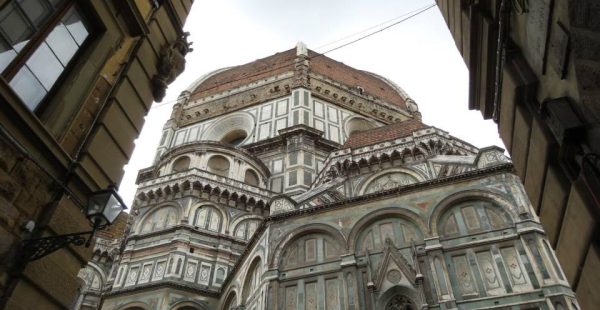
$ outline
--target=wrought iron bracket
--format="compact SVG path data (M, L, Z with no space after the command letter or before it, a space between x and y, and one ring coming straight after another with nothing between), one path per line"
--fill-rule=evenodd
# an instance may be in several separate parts
M56 251L61 248L71 244L77 246L86 245L84 246L89 247L91 239L96 229L91 231L55 236L41 238L22 240L21 258L26 261L33 261L39 259ZM89 235L89 237L84 237Z

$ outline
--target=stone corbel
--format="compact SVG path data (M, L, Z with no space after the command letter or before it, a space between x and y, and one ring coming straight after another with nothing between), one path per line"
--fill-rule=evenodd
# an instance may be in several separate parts
M185 55L192 50L191 45L187 40L189 33L186 32L172 43L162 48L157 67L157 72L152 79L153 93L154 100L157 102L161 102L165 95L168 85L174 81L176 77L184 71L185 67Z

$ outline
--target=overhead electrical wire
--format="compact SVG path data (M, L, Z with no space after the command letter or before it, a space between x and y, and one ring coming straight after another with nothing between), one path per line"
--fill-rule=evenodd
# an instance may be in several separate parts
M411 11L395 17L383 22L354 33L333 41L319 46L314 49L318 50L323 48L334 44L351 38L362 34L374 29L381 27L399 19L417 12L420 13L420 11L425 11L436 5L435 3L427 6ZM395 25L398 23L394 23L390 25L390 27Z
M328 53L335 51L360 41L378 33L382 32L414 17L436 6L435 3L407 13L406 13L382 23L359 32L334 41L330 43L320 46L319 48L331 45L349 38L374 28L388 23L399 18L407 16L389 25L348 42L323 52L317 52L314 56L307 58L310 60L323 56ZM266 70L259 71L251 75L248 75L241 78L231 80L225 83L214 85L202 91L210 90L234 82L257 76L284 68L294 63L295 61L295 57L294 60L287 61L280 65ZM157 108L169 104L177 102L177 99L154 104L151 109ZM190 93L192 95L199 93L199 91Z

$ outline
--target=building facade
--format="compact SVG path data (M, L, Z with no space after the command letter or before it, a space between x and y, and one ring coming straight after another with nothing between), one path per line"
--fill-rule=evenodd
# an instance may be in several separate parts
M244 65L218 70L202 77L182 92L164 129L153 166L140 171L132 216L118 265L114 265L104 283L95 286L102 297L100 305L81 306L81 309L347 309L580 309L535 212L502 149L495 147L477 148L437 128L422 123L417 104L397 84L373 73L358 70L316 53L299 43L297 47Z
M182 28L193 0L154 1L149 0L89 1L59 0L2 0L0 4L0 298L0 309L72 309L79 285L78 272L91 256L91 248L69 246L41 259L28 262L24 255L23 240L40 237L61 235L89 231L91 226L83 213L89 194L118 184L144 121L144 117L154 100L159 100L166 86L181 70L185 53L189 50Z
M500 136L512 157L517 175L523 180L525 188L572 287L576 292L583 309L595 309L600 302L600 291L596 284L600 279L600 240L598 236L600 213L600 85L600 24L596 17L600 12L600 4L594 0L465 1L439 0L438 5L470 73L469 108L480 110L484 118L493 118L497 123Z

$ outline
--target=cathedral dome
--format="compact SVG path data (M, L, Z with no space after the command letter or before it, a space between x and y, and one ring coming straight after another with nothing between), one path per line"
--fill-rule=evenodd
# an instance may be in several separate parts
M308 70L309 74L321 76L341 84L361 94L369 95L402 109L407 109L407 101L411 99L400 87L389 80L376 74L354 68L311 50L300 51L299 48L293 48L276 54L241 65L219 69L203 76L190 85L187 90L191 93L191 100L195 100L218 94L238 87L279 75L294 72L296 63L304 59L308 60Z

